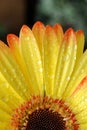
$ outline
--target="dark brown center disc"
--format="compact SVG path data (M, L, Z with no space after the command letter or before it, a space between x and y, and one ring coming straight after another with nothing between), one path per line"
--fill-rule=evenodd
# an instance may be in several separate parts
M52 110L46 109L42 109L34 111L30 116L29 114L28 123L26 129L27 130L65 130L65 123L66 123L63 119L63 118L59 113L51 111Z

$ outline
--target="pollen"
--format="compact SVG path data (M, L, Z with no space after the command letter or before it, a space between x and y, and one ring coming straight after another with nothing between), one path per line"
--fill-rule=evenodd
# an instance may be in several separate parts
M15 130L72 130L78 130L79 126L75 117L75 114L69 108L65 103L63 100L60 100L47 97L48 96L43 97L37 96L33 96L31 99L23 104L18 108L16 110L12 116L12 120L11 124L14 129Z

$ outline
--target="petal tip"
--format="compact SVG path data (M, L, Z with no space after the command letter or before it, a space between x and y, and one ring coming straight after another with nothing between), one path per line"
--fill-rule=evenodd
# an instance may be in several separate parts
M59 29L57 28L62 28L62 26L60 24L56 23L53 27Z
M79 30L75 33L79 35L84 35L84 31L83 30Z
M67 41L65 43L67 44L71 42L69 41L74 41L72 42L76 44L76 38L74 30L71 28L70 28L65 32L64 39L62 40Z
M32 28L33 33L40 31L44 31L45 29L45 27L43 23L38 21L38 22L35 23Z
M48 30L52 30L52 27L49 25L47 25L46 28Z
M33 25L36 26L42 26L44 24L42 22L38 21Z
M70 28L64 33L67 34L69 36L72 34L74 34L74 30L71 28Z
M22 32L25 34L27 34L29 30L29 27L27 25L23 25L21 29L21 33Z
M7 40L9 47L12 43L13 45L13 41L18 41L18 37L16 35L12 34L8 34L7 36Z
M12 34L8 34L7 37L7 39L11 40L9 39L14 39L15 40L17 38L16 35Z
M49 25L47 25L46 28L46 33L48 34L52 34L50 33L54 32L53 28Z

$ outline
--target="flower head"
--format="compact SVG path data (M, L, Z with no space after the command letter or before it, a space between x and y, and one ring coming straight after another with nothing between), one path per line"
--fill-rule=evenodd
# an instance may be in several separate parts
M36 22L31 30L30 28L25 25L21 28L19 38L13 34L8 34L7 39L8 45L6 45L0 40L0 129L3 130L83 130L87 130L87 50L83 54L84 42L84 33L80 30L76 32L71 28L64 33L61 25L57 24L52 27L48 25L46 27L40 22Z

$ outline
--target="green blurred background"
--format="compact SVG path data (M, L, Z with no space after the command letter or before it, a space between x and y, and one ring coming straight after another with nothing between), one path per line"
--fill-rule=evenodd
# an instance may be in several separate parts
M23 24L27 24L28 26L32 27L35 22L39 20L43 22L45 25L49 24L54 25L55 23L59 23L63 26L64 30L64 31L70 27L74 28L75 31L81 29L83 30L85 34L86 40L87 42L87 0L0 0L0 35L0 39L6 41L6 35L9 33L14 33L18 35L20 29ZM87 47L87 43L86 41L85 48L86 49Z

